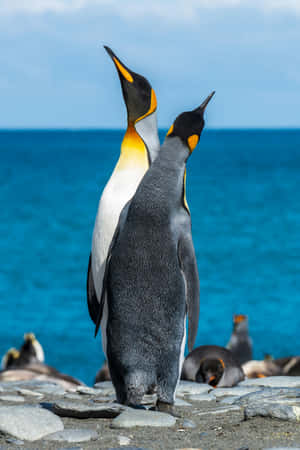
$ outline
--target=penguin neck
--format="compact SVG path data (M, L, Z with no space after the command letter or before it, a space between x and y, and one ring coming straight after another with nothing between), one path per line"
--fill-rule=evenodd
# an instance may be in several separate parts
M188 147L182 142L180 138L176 137L169 138L167 137L161 149L159 156L159 162L162 169L166 174L172 172L172 176L168 178L170 183L179 183L181 187L182 205L187 211L190 215L190 211L187 203L186 196L186 162L190 154Z
M135 126L136 131L145 143L147 143L147 148L149 153L150 163L152 163L156 158L158 154L160 149L160 145L158 133L157 122L157 115L156 110L154 112L147 116L141 119L136 121Z
M139 134L136 130L134 123L128 121L128 126L121 145L121 153L118 162L116 166L116 170L129 170L136 169L145 173L148 169L150 164L148 152L147 148L143 140Z

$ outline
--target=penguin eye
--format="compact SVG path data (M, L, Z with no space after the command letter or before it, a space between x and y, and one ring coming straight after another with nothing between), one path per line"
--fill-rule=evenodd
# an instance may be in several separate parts
M198 143L199 139L199 136L195 134L194 134L187 138L188 145L191 151L193 151Z

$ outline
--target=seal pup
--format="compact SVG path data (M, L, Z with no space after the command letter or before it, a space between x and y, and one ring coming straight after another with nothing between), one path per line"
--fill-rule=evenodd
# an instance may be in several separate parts
M103 278L108 250L116 228L122 208L133 196L143 176L159 152L160 144L158 136L156 112L157 104L155 92L146 78L128 69L113 52L110 48L105 46L106 50L115 64L120 80L127 111L127 129L122 143L120 156L112 174L104 189L100 200L92 237L92 248L88 265L87 284L87 300L90 317L95 324L99 313L99 305L102 293ZM105 301L103 316L103 324L101 328L106 328L107 312L107 306ZM106 342L105 337L102 333L102 345L106 354Z
M102 300L107 294L108 314L107 327L103 331L107 337L107 355L111 377L119 403L135 406L140 404L144 394L155 391L157 395L157 409L172 412L177 384L180 377L184 351L186 330L186 314L188 310L189 326L188 348L193 348L197 332L199 311L199 279L191 232L191 220L185 197L185 174L186 162L198 143L204 124L203 114L208 103L213 96L214 91L199 107L192 111L183 113L178 116L169 130L160 152L141 182L133 198L123 210L112 242L107 260L103 284ZM96 335L102 316L101 309L96 328Z
M243 364L252 359L252 340L249 336L248 325L248 316L240 314L233 316L233 329L232 334L226 348L230 350L237 361L241 364Z
M207 383L215 387L232 387L244 380L245 376L241 366L235 359L232 354L228 349L222 347L211 345L207 345L203 346L199 346L190 353L189 353L184 362L181 377L183 380L196 381L202 383Z
M270 360L251 360L242 365L243 370L245 374L248 378L260 378L272 376L278 376L283 375L282 368L278 365L276 365L274 361Z

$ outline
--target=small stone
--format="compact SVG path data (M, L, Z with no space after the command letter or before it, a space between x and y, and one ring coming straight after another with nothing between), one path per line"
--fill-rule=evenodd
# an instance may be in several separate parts
M192 428L196 428L196 424L192 421L191 420L185 419L182 425L183 428L192 429Z
M191 401L199 402L210 401L216 400L216 397L215 397L213 392L212 392L205 394L201 394L189 395L188 398Z
M84 386L78 386L76 390L76 392L77 392L84 395L98 395L99 393L100 392L96 389L90 387Z
M92 440L96 440L98 436L97 432L87 429L64 429L66 430L59 431L55 433L50 434L44 437L45 440L50 441L66 441L70 443L77 442L86 442Z
M232 405L237 403L237 401L242 397L236 396L231 396L229 397L224 397L220 400L219 401L220 404L225 404Z
M35 397L39 399L43 398L43 395L37 392L31 390L19 388L18 390L17 388L17 392L22 395L26 396L30 396Z
M63 397L66 399L73 400L81 401L82 399L81 395L79 394L67 392L68 393L65 393Z
M126 444L126 446L130 444L130 439L128 437L124 436L120 436L118 437L119 443L121 446L125 446Z
M122 413L116 418L112 421L111 428L128 428L140 426L165 427L170 427L175 425L176 421L175 417L165 413L157 412L154 411L129 409Z
M66 400L60 400L53 403L51 407L52 412L58 415L63 417L86 418L113 418L117 416L122 412L126 410L129 407L115 403L96 404L91 402L87 404L82 402L74 402Z
M262 378L248 379L240 383L239 386L261 386L275 388L273 387L282 388L300 388L300 377L298 376L274 376L272 377L266 377Z
M0 397L0 401L7 402L22 403L24 402L24 398L22 396L14 395L1 395Z
M207 384L193 382L185 381L181 381L178 386L177 389L176 394L180 396L181 395L206 394L214 389L209 385Z
M138 447L133 447L129 446L131 447L126 447L125 446L126 450L150 450L150 449ZM114 448L110 448L107 450L124 450L124 447L115 447Z
M42 438L50 433L63 430L64 426L60 418L48 411L39 407L29 406L0 406L0 432L7 433L21 440L34 441Z

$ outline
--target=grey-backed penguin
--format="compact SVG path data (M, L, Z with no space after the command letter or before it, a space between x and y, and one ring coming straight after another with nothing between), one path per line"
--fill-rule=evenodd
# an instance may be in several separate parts
M191 232L191 220L185 197L185 173L186 161L198 143L204 124L203 113L214 92L200 106L192 111L183 113L176 118L168 133L159 154L142 180L132 200L123 210L110 249L104 277L102 299L107 291L108 319L105 331L107 338L107 357L112 381L116 390L118 402L128 405L139 405L144 394L155 391L157 395L157 410L172 410L176 387L180 376L184 353L186 330L186 315L188 310L189 326L188 348L192 349L197 333L199 309L199 279ZM101 310L96 325L96 334L101 318Z
M93 231L92 246L88 267L87 286L87 299L90 317L96 323L99 312L99 305L102 293L102 286L106 260L110 244L117 225L122 208L132 197L145 173L158 154L160 147L157 128L157 119L156 114L157 104L155 92L146 78L128 69L113 52L110 48L104 47L112 59L118 72L121 84L123 95L127 110L127 129L121 147L120 157L111 176L104 189L100 201ZM104 301L103 323L101 329L105 328L107 316L107 308L106 301ZM105 336L102 332L102 342L104 353L106 353Z
M245 378L243 371L239 363L235 359L232 354L228 349L222 347L211 345L206 345L204 346L199 346L190 353L189 353L184 362L181 377L184 380L196 381L202 383L207 383L215 387L230 387L234 386Z
M249 335L248 324L248 316L241 314L233 316L233 329L232 334L226 348L230 350L237 361L241 364L243 364L252 359L252 340Z

